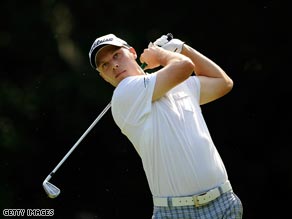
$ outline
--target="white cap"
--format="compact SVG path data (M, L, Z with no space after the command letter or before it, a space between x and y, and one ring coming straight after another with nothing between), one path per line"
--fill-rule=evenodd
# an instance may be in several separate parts
M96 69L96 61L95 63L97 53L98 53L103 46L108 45L114 45L114 46L130 48L130 47L127 43L127 42L117 37L113 34L108 34L95 39L97 40L95 40L93 43L90 50L89 55L90 63L93 68Z

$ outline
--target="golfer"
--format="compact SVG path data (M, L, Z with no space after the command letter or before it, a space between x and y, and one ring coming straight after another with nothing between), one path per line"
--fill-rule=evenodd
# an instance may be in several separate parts
M242 219L242 202L233 191L223 162L213 142L202 114L200 106L215 100L227 94L233 88L233 81L220 67L208 58L177 38L168 41L166 34L162 36L146 48L139 58L141 63L147 64L145 70L152 69L153 73L147 74L137 62L137 52L128 43L112 34L98 37L93 43L89 53L90 65L98 71L101 77L115 87L111 102L114 121L132 143L142 160L143 166L153 198L153 219L191 219L195 218L206 219Z

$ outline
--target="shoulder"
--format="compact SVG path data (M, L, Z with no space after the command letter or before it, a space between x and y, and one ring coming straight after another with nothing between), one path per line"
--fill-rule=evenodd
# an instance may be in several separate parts
M117 124L118 124L122 127L124 126L125 122L131 124L136 124L146 113L150 112L151 108L152 98L155 81L155 75L142 75L140 76L131 76L126 78L122 81L118 85L115 90L112 99L112 113Z
M142 92L145 90L153 83L155 83L155 78L157 77L153 74L148 74L144 75L130 76L121 81L115 89L114 92L113 97L119 97L119 98L124 96L125 97L129 95L134 96L136 95L134 94L138 92Z
M112 99L113 107L116 106L127 105L128 108L131 104L144 101L146 99L150 98L151 101L155 84L156 76L155 74L145 74L147 75L132 76L128 77L121 81L114 91Z

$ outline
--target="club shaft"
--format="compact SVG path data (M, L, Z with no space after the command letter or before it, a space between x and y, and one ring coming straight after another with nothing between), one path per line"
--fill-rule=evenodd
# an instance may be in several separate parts
M57 165L49 175L46 179L48 182L53 175L66 160L70 155L76 148L85 137L91 130L96 124L103 116L108 110L111 106L111 101L98 116L94 121L88 128L84 133L72 147L63 158Z
M111 106L111 101L98 116L94 121L84 133L72 147L63 158L57 165L53 170L46 178L43 183L48 182L60 167L66 160L70 155L76 148L79 144L91 130L96 124L103 116L108 110ZM143 63L141 66L142 70L143 69L148 65L145 63Z

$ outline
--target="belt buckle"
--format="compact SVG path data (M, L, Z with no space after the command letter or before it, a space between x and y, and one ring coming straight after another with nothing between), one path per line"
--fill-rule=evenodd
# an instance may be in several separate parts
M204 194L198 195L193 197L195 207L199 207L204 205L208 203L200 203L200 199L199 201L198 197L206 194L205 192Z
M194 203L195 207L200 207L201 205L200 204L197 196L194 196Z

